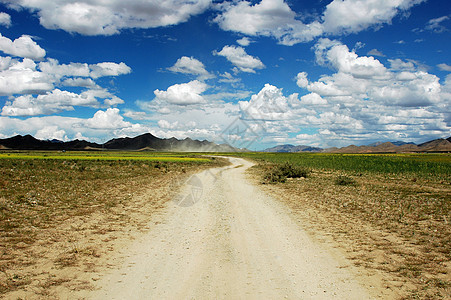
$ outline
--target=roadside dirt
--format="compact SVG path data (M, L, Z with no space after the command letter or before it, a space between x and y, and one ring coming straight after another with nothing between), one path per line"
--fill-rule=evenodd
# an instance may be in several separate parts
M253 164L243 159L231 158L232 166L211 169L195 175L176 198L151 218L147 231L109 258L108 269L100 270L92 280L92 290L73 291L61 296L69 298L106 299L274 299L393 299L399 296L391 290L385 288L379 278L367 274L345 259L341 250L315 242L292 217L288 208L265 193L247 179L246 170Z

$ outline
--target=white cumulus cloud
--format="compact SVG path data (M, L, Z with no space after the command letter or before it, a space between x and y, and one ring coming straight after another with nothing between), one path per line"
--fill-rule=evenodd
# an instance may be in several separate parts
M397 15L426 0L405 0L389 1L367 0L335 0L329 3L321 16L309 23L304 23L300 20L302 16L293 11L289 5L283 0L263 0L255 4L245 0L226 2L218 5L222 13L214 19L223 30L233 31L252 36L270 36L276 38L281 44L290 45L310 41L318 37L329 34L343 34L359 32L372 27L378 28L384 24L388 24Z
M209 86L203 82L196 80L186 83L173 85L168 88L167 91L155 90L154 93L157 99L171 104L180 105L187 105L204 103L205 101L204 97L201 95Z
M126 122L120 114L120 110L116 108L109 108L105 111L100 110L96 112L92 118L86 120L84 124L79 126L85 126L92 129L118 129L130 127L132 125L130 122Z
M94 107L100 107L99 99L104 99L103 103L107 106L113 106L124 103L124 101L116 96L113 95L104 89L96 89L86 90L80 94L56 89L52 91L38 96L28 95L22 95L17 97L12 101L7 101L3 108L2 107L1 115L6 116L33 116L54 114L63 111L73 111L75 106Z
M58 126L46 126L43 128L38 130L35 135L35 138L42 140L50 140L54 139L62 141L67 141L68 139L65 130L61 129L60 130Z
M59 79L63 77L90 77L96 79L100 77L109 76L117 76L131 73L131 68L124 63L104 62L93 64L88 65L87 63L78 63L60 64L57 59L48 58L47 61L39 63L39 69L44 73L52 75Z
M37 71L35 62L25 57L22 61L14 60L2 59L0 64L4 68L0 72L0 95L26 94L33 93L40 94L52 90L54 81L52 77L42 72Z
M332 41L328 39L320 39L314 48L318 63L327 63L336 69L342 72L351 74L354 77L360 78L381 77L385 76L387 71L383 64L373 57L369 56L363 56L359 57L355 52L349 50L347 46L336 41Z
M62 83L63 86L72 87L77 87L94 88L98 87L96 83L90 78L66 78Z
M90 69L87 63L82 63L59 64L58 60L50 58L47 61L39 63L39 69L43 72L47 74L55 75L59 78L69 76L86 77L90 77Z
M95 79L100 77L109 76L116 76L121 75L128 74L131 72L131 68L124 63L122 62L118 64L113 62L104 62L95 64L89 66L91 70L90 76Z
M339 42L326 39L320 39L315 47L317 62L331 67L338 72L329 76L322 76L318 81L309 83L307 89L323 97L333 97L328 101L355 103L365 99L370 99L388 105L396 105L405 107L422 106L429 106L442 101L441 89L438 77L421 70L411 61L404 61L399 59L389 60L390 68L385 67L382 63L373 57L359 56Z
M99 1L79 0L36 0L32 1L26 0L3 0L14 8L24 8L34 12L38 15L41 25L48 29L61 29L68 32L77 33L85 35L111 35L119 33L121 29L134 28L153 28L163 26L175 25L188 20L191 16L199 14L206 10L211 5L211 0L168 0L164 1L156 0Z
M24 35L18 38L13 41L9 38L5 37L0 34L0 51L10 55L20 57L27 58L35 60L40 60L44 58L47 52L37 44L30 36Z
M178 59L174 65L167 70L178 73L194 75L198 76L200 80L209 79L209 78L213 78L214 76L208 72L205 68L204 64L200 61L192 57L182 56L182 57Z
M242 38L238 40L237 39L237 43L241 46L245 47L250 45L252 43L252 39L251 41L248 37L244 37Z
M393 18L401 11L407 10L413 6L424 1L425 0L403 0L389 1L367 0L335 0L328 4L322 18L323 22L322 24L325 32L337 34L342 33L353 33L361 31L373 26L380 26L383 24L390 23Z
M328 104L327 100L324 99L319 95L315 93L311 93L301 97L301 103L305 105L324 105Z
M82 87L96 89L102 89L92 80L106 76L117 76L127 74L131 72L131 68L124 63L102 62L96 64L76 63L60 64L57 59L49 58L44 61L37 63L33 60L41 60L45 57L46 52L28 36L24 35L13 41L6 37L0 35L0 50L10 55L5 57L0 56L0 95L35 94L44 94L53 90L54 86L59 86ZM105 104L116 104L123 103L118 98L111 97ZM16 56L22 58L15 58L10 56Z
M306 88L307 87L309 82L308 81L307 75L309 75L305 72L301 72L297 74L296 78L296 82L298 86L302 88Z
M239 104L241 110L245 116L257 120L284 120L293 118L294 114L293 108L296 108L299 104L298 94L292 94L286 98L281 89L269 84L266 84L259 93L252 95L250 101L240 101Z
M241 71L251 73L255 73L255 69L261 69L265 68L265 66L260 59L247 54L244 48L235 46L224 46L222 50L218 52L214 50L213 54L225 57L229 61Z
M262 0L261 2L253 5L252 3L247 1L227 2L220 5L222 12L215 20L223 30L239 32L247 35L256 36L258 35L275 37L280 43L288 45L312 40L316 36L322 34L322 30L320 25L317 21L310 24L304 24L296 19L296 13L282 0Z
M301 87L306 89L311 93L301 97L300 106L311 108L314 112L300 114L301 109L290 109L295 115L290 124L318 129L317 133L306 135L300 135L301 140L309 140L313 143L345 146L350 143L355 143L378 139L393 140L410 138L412 140L423 141L441 135L449 135L451 116L448 112L451 98L451 74L442 85L438 77L423 70L421 66L411 60L389 59L387 67L373 57L359 56L345 45L337 41L323 39L318 41L314 48L318 64L328 66L336 72L329 75L323 75L316 81L308 81L306 72L300 72L297 78ZM290 131L289 127L285 124L286 132Z
M84 94L80 95L75 93L56 89L51 92L49 92L44 95L38 95L36 98L31 95L25 95L15 98L14 101L6 103L2 110L1 115L6 116L31 116L57 113L66 110L74 110L74 106L88 106L93 107L98 106L97 98Z

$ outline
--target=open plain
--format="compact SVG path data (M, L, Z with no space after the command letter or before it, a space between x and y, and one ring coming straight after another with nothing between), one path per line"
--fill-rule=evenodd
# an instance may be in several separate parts
M135 159L99 159L11 158L2 160L1 246L2 296L7 299L77 298L81 299L212 298L229 299L270 298L307 299L400 299L404 298L445 299L449 296L449 183L446 169L434 177L419 177L417 173L388 174L362 173L309 167L303 176L277 176L281 181L268 182L268 174L281 164L256 156L245 159L235 157L195 160L196 156L176 162L174 157L166 161Z

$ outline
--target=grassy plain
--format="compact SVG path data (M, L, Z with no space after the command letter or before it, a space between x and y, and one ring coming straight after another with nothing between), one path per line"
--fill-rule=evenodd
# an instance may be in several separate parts
M224 164L224 160L205 158L194 154L139 152L66 152L48 151L44 152L24 151L8 152L2 151L0 156L0 296L15 290L29 291L42 297L51 297L51 289L64 285L74 288L84 288L90 280L78 281L71 277L71 268L83 266L87 271L95 269L96 260L107 256L104 250L112 247L114 240L128 232L141 228L147 224L148 216L157 212L175 191L171 184L176 179L209 167ZM12 298L22 297L20 293Z
M451 293L451 185L451 154L323 154L301 153L246 153L238 155L252 159L258 163L251 171L264 189L274 194L291 208L314 235L321 240L333 239L333 243L339 242L342 249L346 249L348 258L352 259L356 265L363 265L369 270L379 274L386 274L387 287L401 291L401 297L408 299L451 299ZM286 178L286 180L268 180L268 174L277 174L282 170L287 169L286 165L292 165L291 169L299 169L308 174L299 178Z

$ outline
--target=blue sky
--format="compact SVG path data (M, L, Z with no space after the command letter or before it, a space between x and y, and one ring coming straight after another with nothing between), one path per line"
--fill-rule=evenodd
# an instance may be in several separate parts
M71 140L76 138L99 142L118 137L133 136L148 132L160 137L204 139L254 150L287 143L325 147L368 144L372 142L404 140L418 143L450 136L451 64L451 5L448 0L377 0L289 1L277 0L247 1L173 0L165 1L147 0L112 1L89 0L0 0L0 138L21 134L30 134L41 139Z

